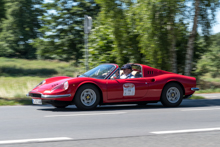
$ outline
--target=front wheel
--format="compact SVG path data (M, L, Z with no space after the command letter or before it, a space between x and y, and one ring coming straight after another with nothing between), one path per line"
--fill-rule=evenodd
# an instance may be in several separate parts
M82 86L78 89L74 99L74 102L78 109L84 110L88 110L96 108L96 107L98 104L100 100L100 95L99 91L97 87L91 84L86 84Z
M166 85L163 90L161 97L161 101L164 106L171 107L176 107L180 105L182 101L183 95L183 91L180 85L176 83L170 83Z

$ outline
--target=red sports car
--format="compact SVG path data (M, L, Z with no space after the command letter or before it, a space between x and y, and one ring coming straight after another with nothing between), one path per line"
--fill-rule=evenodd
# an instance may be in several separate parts
M190 96L197 90L200 88L196 88L196 79L193 77L186 76L173 73L153 68L146 65L138 64L130 64L132 67L132 73L136 78L124 79L120 79L120 75L123 74L118 65L116 64L102 64L75 78L63 76L58 77L54 77L46 79L39 84L31 91L26 95L32 97L33 104L37 104L48 103L58 108L64 108L69 105L74 104L80 109L86 110L90 109L94 109L97 105L125 103L135 103L140 105L144 105L151 102L156 102L161 101L164 106L173 107L180 105L182 99ZM116 74L120 73L119 76Z

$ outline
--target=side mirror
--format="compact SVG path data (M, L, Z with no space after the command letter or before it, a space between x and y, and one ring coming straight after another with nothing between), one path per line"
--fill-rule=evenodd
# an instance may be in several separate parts
M78 78L80 75L77 75Z

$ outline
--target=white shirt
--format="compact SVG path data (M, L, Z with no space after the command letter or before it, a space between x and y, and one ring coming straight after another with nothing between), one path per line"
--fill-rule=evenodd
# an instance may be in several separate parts
M131 73L127 75L123 74L120 78L121 79L126 79L135 78Z

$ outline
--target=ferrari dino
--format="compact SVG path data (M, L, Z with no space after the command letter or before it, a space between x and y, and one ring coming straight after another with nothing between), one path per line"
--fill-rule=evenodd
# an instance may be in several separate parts
M175 107L180 105L183 98L187 98L193 94L197 90L200 88L196 88L196 79L193 77L186 76L157 69L151 67L146 65L138 64L130 64L132 67L132 73L135 78L129 79L120 79L120 75L123 74L118 65L116 64L102 64L96 67L77 77L70 77L64 76L54 77L46 79L37 85L37 86L26 95L32 97L33 104L41 104L46 103L51 104L55 107L60 108L65 108L66 106L74 104L78 108L82 110L87 110L96 108L97 105L113 104L124 103L132 103L140 105L146 105L147 103L160 102L165 106L170 107ZM119 72L119 77L115 75Z

